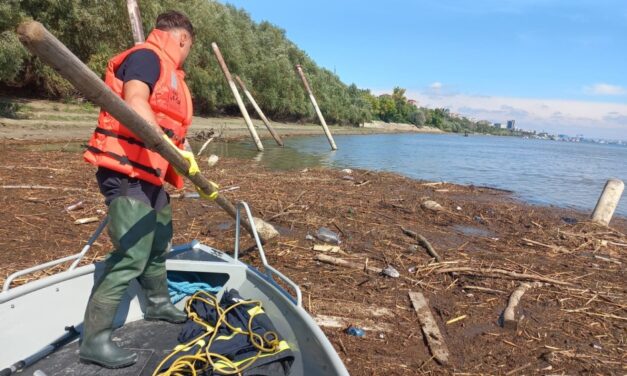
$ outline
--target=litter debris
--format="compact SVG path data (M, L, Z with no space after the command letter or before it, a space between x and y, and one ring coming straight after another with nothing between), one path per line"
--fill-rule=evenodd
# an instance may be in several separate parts
M387 265L382 271L382 274L392 278L398 278L400 277L400 273L393 267L391 265Z
M253 218L255 225L256 229L258 233L262 239L271 239L280 235L278 231L270 224L257 217Z
M305 236L305 240L314 241L315 241L315 239L312 235L308 234Z
M321 245L315 244L312 250L317 251L331 253L344 253L339 246L331 245Z
M232 187L227 187L218 191L221 193L223 193L233 191L240 189L240 187L238 186L230 186Z
M446 325L449 325L459 321L463 320L468 316L466 315L461 315L461 316L451 319L446 322Z
M97 217L87 217L89 218L84 218L78 219L73 223L77 225L78 225L91 223L96 222L100 219Z
M354 326L350 326L346 329L346 333L352 336L360 337L364 337L365 335L365 331L362 329Z
M417 252L418 250L418 245L412 244L413 245L409 245L407 249L410 252Z
M367 319L359 319L352 317L331 316L331 315L318 314L312 318L318 326L327 328L344 329L344 331L350 326L356 327L364 331L381 332L391 333L396 329L391 325L381 320Z
M435 201L431 200L427 200L422 203L421 206L423 209L432 211L437 212L444 211L444 209L440 204Z
M76 203L68 206L65 209L66 212L68 212L81 209L85 206L83 206L83 201L80 201Z
M619 265L623 264L622 263L621 261L614 259L598 255L594 255L594 258L597 259L607 262L613 263Z
M349 175L344 175L346 176L342 176L342 178L343 180L354 181L354 177L353 177Z
M444 182L432 182L428 183L424 183L420 185L430 187L432 186L436 186L441 185L446 183Z
M591 344L592 348L593 348L597 350L601 350L603 349L601 345L600 347L600 345L596 343L593 343Z
M213 155L210 155L207 161L208 166L211 167L215 166L218 162L219 161L219 157L217 155L211 154Z
M338 234L327 228L321 226L315 235L318 239L324 242L338 245L342 242L341 241Z
M484 219L480 216L474 216L473 219L476 222L481 224L485 224L485 223Z
M569 217L561 217L561 220L565 223L571 225L577 224L578 222L579 221L575 218Z
M353 173L353 170L348 168L344 169L342 169L341 172L345 174L348 174L349 175Z

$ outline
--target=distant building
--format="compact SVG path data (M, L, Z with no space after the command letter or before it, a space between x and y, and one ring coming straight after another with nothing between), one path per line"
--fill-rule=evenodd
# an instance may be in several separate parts
M406 101L409 102L407 103L416 107L418 107L418 102L416 100L410 99Z
M512 130L516 129L515 128L515 120L508 120L507 123L507 129Z
M502 128L502 124L500 123L494 123L493 126L498 129Z

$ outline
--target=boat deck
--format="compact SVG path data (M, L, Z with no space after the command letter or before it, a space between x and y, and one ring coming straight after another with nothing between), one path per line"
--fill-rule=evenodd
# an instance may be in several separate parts
M119 369L105 369L99 366L80 362L78 354L78 340L63 347L54 353L21 372L20 375L33 375L36 370L42 371L46 376L77 375L89 376L96 375L127 376L133 375L150 376L163 358L178 344L177 337L183 325L171 324L166 322L138 320L115 330L113 334L113 339L119 346L136 351L139 356L137 363L130 367Z

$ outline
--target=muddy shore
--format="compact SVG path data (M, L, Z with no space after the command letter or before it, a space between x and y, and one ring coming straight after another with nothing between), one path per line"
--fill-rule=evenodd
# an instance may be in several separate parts
M265 247L270 262L302 287L305 309L320 322L325 321L323 329L353 375L476 374L587 374L620 375L626 372L627 292L625 273L627 238L627 219L616 218L609 229L588 222L587 213L530 205L514 200L508 193L486 188L416 181L395 174L356 170L351 174L331 169L311 169L304 171L268 171L251 160L223 159L210 169L203 158L200 163L205 175L230 191L223 193L231 200L246 200L258 216L277 226L282 236ZM98 223L74 225L76 219L103 215L105 208L94 180L94 169L82 161L80 152L59 142L0 140L0 255L3 259L0 283L13 271L78 252ZM214 204L194 199L173 198L175 245L195 239L229 252L233 248L234 222ZM409 291L424 293L452 357L448 366L439 366L431 356L408 296ZM313 233L324 226L341 235L341 251L329 255L372 267L393 266L402 277L391 278L361 269L344 268L314 261L314 256L327 253L312 250L316 243L304 238ZM516 315L519 322L512 330L501 327L499 319L513 290L524 281L548 279L556 281L526 291ZM415 239L404 234L402 227L425 237L443 259L437 263ZM100 238L86 258L90 262L102 257L111 249L107 236ZM343 332L348 324L366 328L366 336L360 339ZM432 211L420 206L425 200L436 200L445 210ZM65 207L81 201L82 209L66 212ZM5 188L15 186L46 186L50 189ZM247 263L258 264L256 256L245 256ZM58 267L37 276L54 273ZM497 268L510 275L494 273Z
M88 103L79 104L40 100L31 100L0 97L0 106L4 103L10 103L15 107L10 117L0 111L0 138L19 140L44 140L83 141L89 138L95 127L98 115L98 109ZM190 130L190 135L213 130L219 139L228 140L250 139L250 134L243 118L234 117L209 118L194 116ZM335 135L398 133L444 133L436 128L426 127L418 128L408 124L373 122L360 127L344 126L329 126L331 133ZM273 127L281 137L315 135L324 135L322 128L319 124L303 123L293 123L271 122ZM271 136L261 120L253 119L253 124L260 138L272 140Z

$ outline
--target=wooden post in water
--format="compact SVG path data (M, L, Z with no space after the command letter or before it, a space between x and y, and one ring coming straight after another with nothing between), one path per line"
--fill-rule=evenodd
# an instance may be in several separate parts
M238 75L233 76L237 82L246 96L253 106L257 113L260 117L266 126L268 130L279 146L284 147L283 142L281 138L277 132L273 128L270 123L250 92L245 85Z
M230 73L221 53L216 43L214 41L211 45L220 66L222 70L234 96L242 114L245 120L246 124L259 152L264 150L263 146L255 129L237 88Z
M136 45L144 42L145 38L143 29L139 7L136 0L127 0L127 8L131 25L132 32L134 41Z
M608 227L620 199L624 189L624 183L618 179L609 179L606 184L594 210L592 214L592 221Z
M332 150L337 150L337 147L335 143L331 133L320 110L316 100L311 89L302 69L299 63L296 67L299 74L302 80L304 86L307 92L316 112L329 142Z

